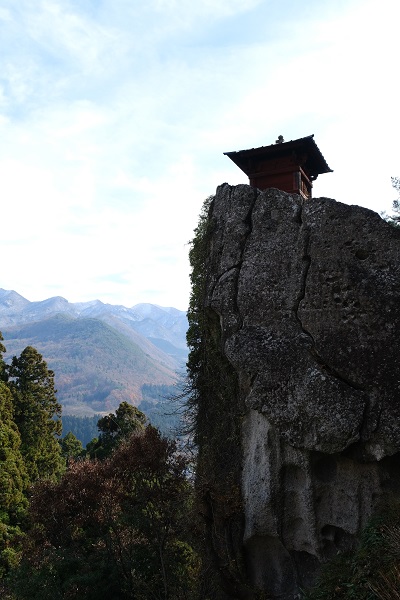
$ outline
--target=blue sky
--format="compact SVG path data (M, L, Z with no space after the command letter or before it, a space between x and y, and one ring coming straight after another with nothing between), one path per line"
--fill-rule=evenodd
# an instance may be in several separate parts
M314 196L326 196L379 211L389 209L395 196L389 177L400 174L398 142L400 135L398 100L398 29L400 6L397 0L308 0L118 0L0 0L0 170L2 271L0 287L17 291L32 301L60 294L72 302L95 299L128 306L144 301L186 310L189 296L188 242L192 237L203 200L222 183L247 183L246 176L222 153L273 143L280 133L288 140L312 134L334 173L323 175L315 183Z

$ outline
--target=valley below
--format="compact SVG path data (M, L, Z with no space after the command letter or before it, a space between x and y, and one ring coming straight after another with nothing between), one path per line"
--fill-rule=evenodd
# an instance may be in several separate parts
M139 304L130 308L102 303L98 300L84 303L71 303L60 296L32 303L14 291L0 289L0 327L7 352L4 357L8 363L14 355L19 355L26 346L33 346L38 350L54 372L58 399L65 415L90 416L112 412L123 400L139 407L143 401L148 410L174 392L174 387L184 375L187 353L186 339L187 323L186 313L172 307L166 308L150 304Z

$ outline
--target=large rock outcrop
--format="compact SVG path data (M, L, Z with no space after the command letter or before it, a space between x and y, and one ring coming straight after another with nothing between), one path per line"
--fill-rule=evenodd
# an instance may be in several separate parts
M372 211L323 198L308 200L273 189L261 191L245 185L232 187L224 183L218 189L209 214L210 234L206 264L207 271L204 309L219 319L219 341L221 353L231 366L238 382L238 397L230 400L240 414L241 492L244 521L241 537L248 588L230 597L254 598L252 590L261 590L267 597L285 600L298 599L300 588L311 586L320 565L338 552L354 546L364 525L383 496L400 494L400 230L388 224Z

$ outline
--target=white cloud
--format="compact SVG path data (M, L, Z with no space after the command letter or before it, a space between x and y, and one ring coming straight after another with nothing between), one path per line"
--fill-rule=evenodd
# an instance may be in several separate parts
M171 18L173 24L188 27L198 22L199 19L215 20L225 18L243 13L253 9L262 3L263 0L201 0L197 2L190 0L154 0L153 4L156 11Z
M391 206L390 175L399 174L396 74L398 5L390 0L324 3L311 0L307 12L294 2L275 3L252 0L199 0L111 1L87 5L71 0L5 2L0 14L5 39L0 77L0 155L2 211L2 244L6 259L0 287L12 288L34 300L58 293L74 301L96 298L129 305L143 300L185 308L189 292L187 242L192 236L203 199L225 181L234 184L247 181L244 175L222 152L272 143L280 133L288 139L313 134L334 173L318 178L314 193L379 209Z
M102 26L91 19L82 12L78 12L67 2L51 0L43 0L33 7L31 3L25 4L22 17L26 32L32 42L38 46L42 52L54 61L61 60L65 61L70 60L85 74L96 75L99 69L103 70L106 65L110 66L110 57L118 55L123 48L121 37L116 30Z

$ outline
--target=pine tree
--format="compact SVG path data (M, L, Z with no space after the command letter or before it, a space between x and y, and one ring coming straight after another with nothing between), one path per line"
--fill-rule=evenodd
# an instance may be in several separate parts
M56 437L61 434L61 405L57 402L53 371L49 370L42 356L35 348L29 346L23 350L19 358L14 356L8 369L9 379L8 384L12 394L14 407L14 420L18 428L21 439L21 450L31 483L40 478L52 478L57 476L62 472L64 463L61 454L61 450Z
M97 426L99 430L100 434L97 441L92 440L88 447L88 451L91 457L102 458L109 456L112 452L121 442L134 432L143 430L146 420L146 416L137 408L124 401L120 404L115 413L111 413L99 419Z
M71 459L76 459L80 457L83 453L83 447L81 442L70 430L60 441L61 452L63 457L65 458L67 462Z
M3 343L4 339L2 334L0 331L0 381L7 381L7 370L6 365L3 359L3 355L6 351L6 349Z
M20 451L21 442L18 430L13 420L12 399L11 394L5 383L0 381L0 579L5 575L16 560L19 551L12 546L12 540L19 531L19 523L27 503L25 496L28 480L23 460Z
M20 451L21 439L17 428L13 420L12 403L12 398L9 390L3 382L0 382L0 513L16 510L20 505L24 503L24 490L27 484L27 479L22 457Z

